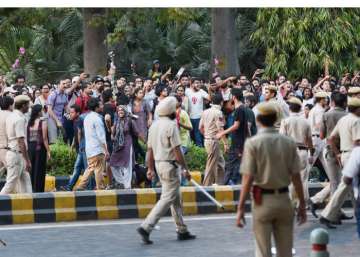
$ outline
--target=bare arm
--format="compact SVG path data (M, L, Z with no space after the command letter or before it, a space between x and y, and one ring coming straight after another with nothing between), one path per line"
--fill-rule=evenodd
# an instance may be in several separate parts
M243 174L242 179L242 184L240 196L237 213L237 218L236 223L238 227L243 227L245 224L245 220L244 216L245 212L245 205L246 199L247 199L250 192L253 181L253 176L248 174Z
M22 155L26 162L26 168L29 173L31 170L31 164L30 159L28 155L28 153L25 142L25 138L23 137L17 139L18 141L19 147Z
M49 157L50 151L48 139L48 135L47 122L43 121L42 124L42 132L44 145L46 150L48 154Z
M53 107L52 105L48 105L48 113L51 118L55 121L57 125L60 125L61 123L58 119L53 111Z
M300 225L306 222L307 219L306 214L306 204L305 202L303 189L300 173L297 173L292 175L292 182L294 186L294 188L299 200L298 217L298 221L299 225Z

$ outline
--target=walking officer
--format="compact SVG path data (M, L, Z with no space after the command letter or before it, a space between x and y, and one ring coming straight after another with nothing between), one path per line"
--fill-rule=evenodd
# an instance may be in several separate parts
M310 209L313 215L317 218L316 210L319 204L323 203L328 197L333 195L337 187L340 182L341 176L341 168L336 158L335 154L331 148L330 144L327 141L323 153L327 168L326 170L328 178L330 183L323 188L322 190L312 197L310 199L309 203ZM347 96L338 92L333 92L331 96L331 104L333 108L324 114L320 128L320 139L328 139L330 136L337 123L341 118L347 114L345 110L347 102ZM336 140L337 147L339 147L339 140Z
M5 185L2 189L0 194L23 193L32 193L32 188L30 176L31 165L26 144L26 131L27 123L25 115L28 112L30 103L30 97L23 95L15 96L14 103L14 111L9 116L6 121L6 131L8 139L8 143L6 157L7 176Z
M256 257L271 257L271 237L274 236L277 253L277 257L287 257L292 256L293 236L293 228L294 210L291 203L288 192L288 186L292 182L299 199L299 205L297 215L299 224L306 222L306 210L300 173L301 166L297 150L296 142L289 137L279 134L274 126L278 116L278 111L279 107L273 102L258 104L258 114L256 118L260 129L257 135L251 138L247 139L244 149L244 153L241 166L242 180L242 187L237 214L237 226L243 227L245 223L244 215L245 211L245 202L251 189L253 194L252 201L253 227L256 243Z
M203 184L206 186L211 186L212 184L223 185L224 183L225 165L225 161L223 155L221 151L219 140L216 138L216 134L223 131L224 123L224 119L223 114L221 110L221 106L223 101L222 95L218 93L213 95L211 108L208 109L203 112L200 121L199 128L200 132L204 135L205 141L205 147L207 154L207 160ZM223 134L222 138L224 145L225 152L227 151L228 147L226 138Z
M341 166L345 166L349 158L353 148L360 145L360 98L353 97L348 100L348 106L349 114L348 114L340 119L332 132L329 140L332 148ZM353 195L351 186L341 181L333 196L321 214L320 223L325 224L329 228L334 228L333 223L340 223L341 219L349 219L353 217L347 217L342 211L341 213L341 208L347 197L350 194L353 201ZM340 152L336 145L335 140L340 137Z
M301 169L300 173L302 181L304 191L304 195L305 201L309 200L308 184L309 174L309 167L310 169L309 161L312 162L312 155L314 154L314 150L312 140L311 128L308 122L303 115L301 115L302 104L301 100L296 97L291 97L288 101L290 111L290 115L287 119L282 120L279 133L291 137L296 143L297 147L297 151L300 159ZM293 198L295 195L294 189L291 185L290 190L290 194ZM310 150L310 156L308 155Z
M181 142L178 128L175 121L176 115L176 106L177 102L176 98L171 96L166 98L159 103L156 109L159 117L152 125L149 130L148 143L148 178L150 179L155 176L155 166L162 186L162 191L160 199L141 225L137 230L145 244L153 244L149 237L151 232L161 217L171 208L171 213L175 221L177 228L178 240L184 240L195 239L195 236L189 233L183 219L180 187L181 171L184 170L184 176L191 180L191 177L180 148Z

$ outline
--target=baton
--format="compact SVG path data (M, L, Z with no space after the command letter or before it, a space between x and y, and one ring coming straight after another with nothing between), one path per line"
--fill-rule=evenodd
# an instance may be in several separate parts
M0 243L4 246L8 245L5 243L6 242L0 239Z
M209 194L202 186L198 184L195 180L191 179L190 182L196 187L209 199L214 203L220 208L223 210L225 210L224 206Z

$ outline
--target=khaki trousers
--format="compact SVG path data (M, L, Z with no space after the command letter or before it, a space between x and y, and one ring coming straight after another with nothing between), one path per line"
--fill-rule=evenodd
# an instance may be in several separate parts
M324 158L326 162L327 168L325 171L329 179L329 184L327 185L319 192L311 198L311 201L316 204L323 203L328 197L333 195L339 184L341 179L341 168L338 163L335 155L328 145L324 150Z
M5 149L0 149L0 177L1 177L5 174L6 170L6 156L7 150Z
M225 165L225 161L222 153L220 147L219 140L213 139L205 139L205 149L207 153L207 160L204 178L203 184L206 186L210 186L215 183L219 185L223 185L224 183Z
M355 206L354 203L355 202L352 187L352 185L349 185L345 184L341 179L341 181L328 204L326 206L324 210L322 211L321 216L331 221L337 221L339 218L342 212L341 213L341 208L345 201L349 196L353 203L353 206ZM342 153L341 160L344 167L350 156L350 152Z
M160 199L156 204L144 221L141 226L144 229L149 233L151 232L159 220L170 208L172 216L173 217L177 227L177 232L182 233L187 232L187 228L185 224L183 219L181 194L180 189L180 182L181 178L180 169L173 167L175 166L168 162L157 162L156 167L162 187L162 191Z
M105 155L103 154L99 154L99 155L91 157L87 159L88 163L88 166L77 188L78 189L84 189L86 188L90 178L93 174L95 174L96 188L97 190L101 190L105 188L104 181L103 173L105 170Z
M0 193L1 194L26 193L32 193L32 188L30 174L25 169L25 161L21 153L11 151L7 151L6 156L7 169L7 173L6 182Z
M309 178L309 168L308 155L308 151L306 150L299 150L298 148L297 152L299 156L300 160L301 168L301 172L300 172L303 188L305 201L307 201L309 198L308 182ZM297 206L297 204L298 198L295 191L293 184L291 184L289 188L291 198L294 203L295 201Z
M271 257L271 238L273 235L277 252L277 257L292 257L293 235L293 227L294 211L288 194L284 193L280 194L263 195L261 205L257 205L252 201L253 227L256 243L255 257Z

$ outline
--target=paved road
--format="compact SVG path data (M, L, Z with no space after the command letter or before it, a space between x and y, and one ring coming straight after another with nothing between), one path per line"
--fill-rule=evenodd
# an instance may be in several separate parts
M0 246L0 257L36 257L40 256L49 257L61 256L82 257L111 257L115 256L132 257L166 257L170 256L175 257L191 256L196 257L217 257L221 256L234 257L252 257L254 248L253 237L251 230L251 218L247 218L248 224L244 230L237 229L234 225L234 214L229 215L214 215L185 217L190 230L198 236L197 240L186 242L178 242L175 237L174 228L171 218L162 218L160 225L160 231L154 231L151 238L155 241L154 245L146 246L141 244L135 228L140 224L140 220L124 220L66 223L4 226L0 227L0 238L7 242L7 247ZM350 257L359 256L360 248L360 242L355 233L355 220L346 223L338 229L330 231L330 244L329 249L332 256ZM296 256L303 257L308 257L310 248L309 237L310 231L319 225L311 218L307 224L296 228L295 245L297 252Z

